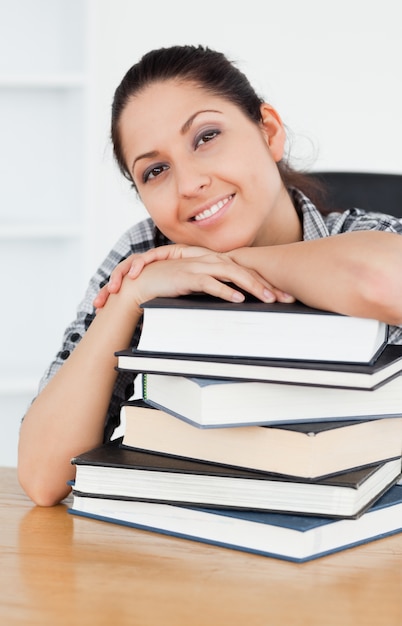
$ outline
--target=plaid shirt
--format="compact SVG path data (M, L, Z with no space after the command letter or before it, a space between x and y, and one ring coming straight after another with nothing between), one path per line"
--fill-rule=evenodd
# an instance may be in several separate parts
M65 330L61 348L40 381L39 390L43 388L68 357L82 337L95 317L93 301L100 288L108 282L111 272L119 262L134 253L140 253L169 241L161 237L151 219L148 218L130 228L117 242L91 279L85 295L78 308L76 318ZM375 230L402 233L402 220L382 213L369 213L357 208L350 209L342 213L333 213L323 216L309 199L296 188L291 191L293 201L303 221L303 240L312 240L350 231L365 230ZM105 427L105 440L109 439L114 429L120 422L120 407L134 392L133 374L129 372L119 372L117 378L108 411ZM390 327L389 342L402 344L402 327ZM140 324L133 335L132 346L137 346L141 328Z

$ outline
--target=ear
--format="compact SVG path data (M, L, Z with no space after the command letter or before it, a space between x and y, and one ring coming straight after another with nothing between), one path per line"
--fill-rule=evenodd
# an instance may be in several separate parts
M278 113L272 106L267 103L263 103L260 108L262 121L261 122L261 126L266 142L275 161L278 162L283 158L284 151L285 149L286 135L285 129L282 121Z

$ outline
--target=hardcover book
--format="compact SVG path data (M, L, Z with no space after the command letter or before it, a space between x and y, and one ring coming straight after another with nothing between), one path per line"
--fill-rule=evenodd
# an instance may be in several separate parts
M194 424L205 426L224 426L262 424L319 420L384 418L385 417L402 417L402 378L401 374L373 390L360 390L263 382L187 377L145 373L143 377L143 395L146 402L155 407L171 413Z
M311 481L223 466L136 450L126 450L112 442L77 456L71 462L77 467L73 492L87 495L201 506L269 511L342 517L357 517L399 478L401 473L401 457L371 466Z
M215 356L211 358L207 355L181 355L169 353L144 351L128 349L117 352L118 362L118 369L139 373L146 372L151 373L184 375L194 377L237 379L252 381L288 383L361 389L373 389L402 372L402 345L387 344L384 350L375 361L368 364L321 361L284 360L276 359L227 357Z
M138 346L140 350L156 351L180 354L229 355L240 357L251 357L369 363L376 359L386 344L389 327L384 323L371 319L348 316L311 308L299 302L266 304L251 298L242 303L232 303L205 295L190 295L173 298L156 298L141 305L144 312L143 327Z
M357 519L339 519L311 516L211 508L191 507L135 501L115 500L75 495L69 513L104 521L178 537L191 540L275 558L298 562L304 562L401 532L402 528L402 486L393 486L365 513Z
M402 454L402 417L375 420L310 422L275 426L247 426L227 428L198 428L168 413L145 404L141 399L124 403L121 409L121 421L124 426L122 445L154 452L249 469L312 479L395 458Z

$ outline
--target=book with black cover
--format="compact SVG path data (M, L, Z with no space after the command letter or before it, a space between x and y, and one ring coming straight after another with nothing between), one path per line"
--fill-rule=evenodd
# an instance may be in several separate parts
M388 334L388 324L371 319L348 316L309 307L300 302L290 303L263 303L251 298L242 303L231 303L210 296L194 294L172 298L156 298L141 305L144 311L143 328L137 349L181 354L228 355L247 357L314 360L367 363L375 360L386 345Z
M152 407L138 399L124 403L121 409L121 420L123 427L122 445L161 454L165 454L260 471L296 476L306 479L313 479L398 457L402 450L402 417L376 420L305 422L294 424L282 424L278 426L247 426L228 428L198 428L163 411Z
M75 457L72 462L76 467L74 491L86 495L98 496L190 505L270 511L277 511L328 516L357 517L399 478L401 473L401 458L312 481L223 466L136 450L130 450L120 447L116 441L104 445Z
M388 344L376 360L368 364L321 361L286 360L276 359L228 357L216 356L212 358L206 355L183 355L127 349L116 352L118 362L117 369L140 373L144 372L198 377L247 380L252 381L287 383L360 389L374 389L402 372L402 345Z
M115 500L75 495L69 513L98 520L136 528L269 557L298 562L304 562L388 536L402 531L402 486L395 485L388 490L371 508L357 519L340 519L312 516L210 508L185 507L174 505L135 501Z
M195 424L208 427L261 424L320 420L381 418L402 416L402 375L397 376L374 390L360 390L263 382L199 378L145 373L143 377L143 396L147 403Z

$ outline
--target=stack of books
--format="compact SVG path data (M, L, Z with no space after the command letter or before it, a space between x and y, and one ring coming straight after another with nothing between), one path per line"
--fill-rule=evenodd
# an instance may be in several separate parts
M138 349L118 352L118 368L143 377L143 395L125 402L121 409L124 436L72 459L77 468L70 513L287 560L303 562L402 530L402 500L401 467L402 441L402 346L387 345L388 325L372 320L350 317L312 309L299 303L266 305L257 301L236 305L199 295L175 298L158 298L144 305L143 329Z

